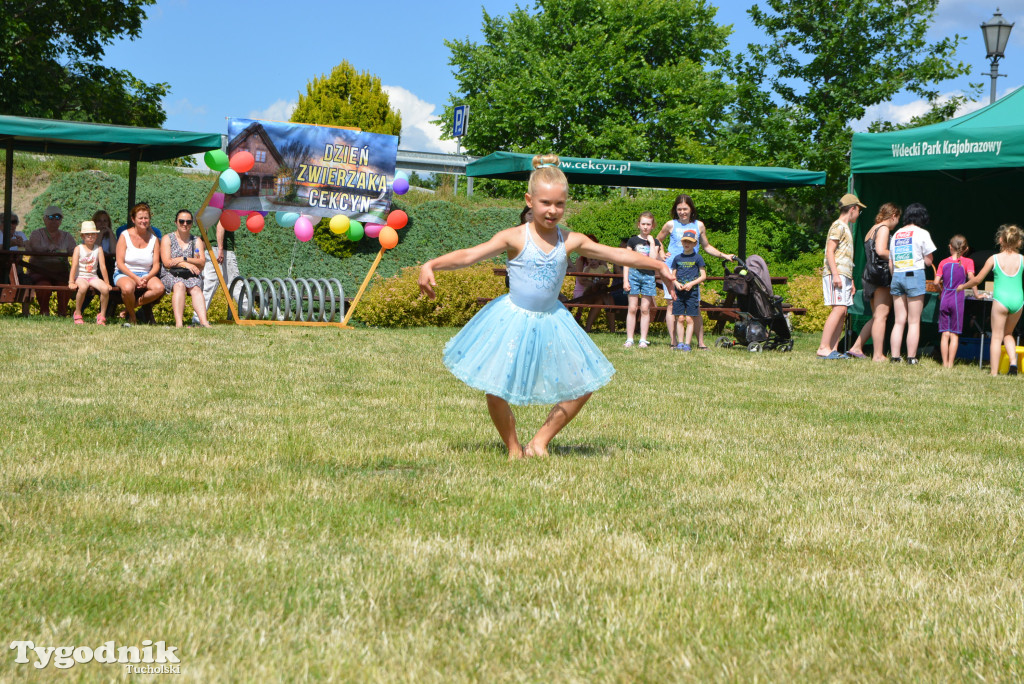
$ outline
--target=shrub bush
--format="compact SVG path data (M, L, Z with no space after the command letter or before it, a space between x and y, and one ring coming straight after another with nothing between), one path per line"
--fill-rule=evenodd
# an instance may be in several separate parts
M824 304L822 290L822 269L820 264L813 275L796 275L791 277L789 283L789 296L788 303L796 307L805 308L807 313L801 316L795 314L792 318L794 329L804 332L822 332L825 322L830 312L830 308Z
M455 271L440 271L436 273L436 299L432 300L420 295L418 283L419 269L414 266L405 267L397 275L387 278L375 276L369 289L357 307L354 317L372 326L386 327L441 326L462 326L481 308L476 298L493 298L507 292L503 279L492 272L500 263L488 262Z

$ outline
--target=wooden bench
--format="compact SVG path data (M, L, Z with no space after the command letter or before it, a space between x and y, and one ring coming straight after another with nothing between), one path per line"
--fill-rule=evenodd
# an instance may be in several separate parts
M68 285L51 285L21 284L19 278L16 266L12 263L9 267L8 282L0 284L0 304L11 303L22 303L31 299L33 292L39 294L67 293L71 294L75 292Z

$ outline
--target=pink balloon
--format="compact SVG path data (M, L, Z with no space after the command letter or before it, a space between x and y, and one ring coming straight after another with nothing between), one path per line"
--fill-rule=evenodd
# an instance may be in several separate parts
M210 199L209 206L223 209L225 196L223 192L214 192Z
M377 238L381 231L384 226L382 224L372 223L367 223L364 227L365 235L370 238Z
M307 242L312 239L314 232L313 226L309 219L302 215L296 222L294 228L295 235L298 240L302 242Z

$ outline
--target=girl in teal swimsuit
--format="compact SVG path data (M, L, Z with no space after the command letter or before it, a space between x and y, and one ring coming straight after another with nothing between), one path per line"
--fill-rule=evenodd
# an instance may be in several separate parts
M958 291L975 287L983 281L990 271L994 271L994 289L991 322L992 337L990 351L991 376L997 375L1000 345L1005 345L1010 364L1009 375L1016 375L1018 371L1015 339L1012 334L1024 308L1024 288L1021 283L1024 270L1024 258L1020 253L1024 235L1017 225L1002 225L997 233L996 241L1001 251L989 258L976 276L958 287Z

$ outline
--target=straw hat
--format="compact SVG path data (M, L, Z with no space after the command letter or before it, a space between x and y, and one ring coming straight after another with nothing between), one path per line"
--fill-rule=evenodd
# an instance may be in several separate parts
M82 222L80 232L81 234L94 233L98 233L100 232L93 221L88 220Z

